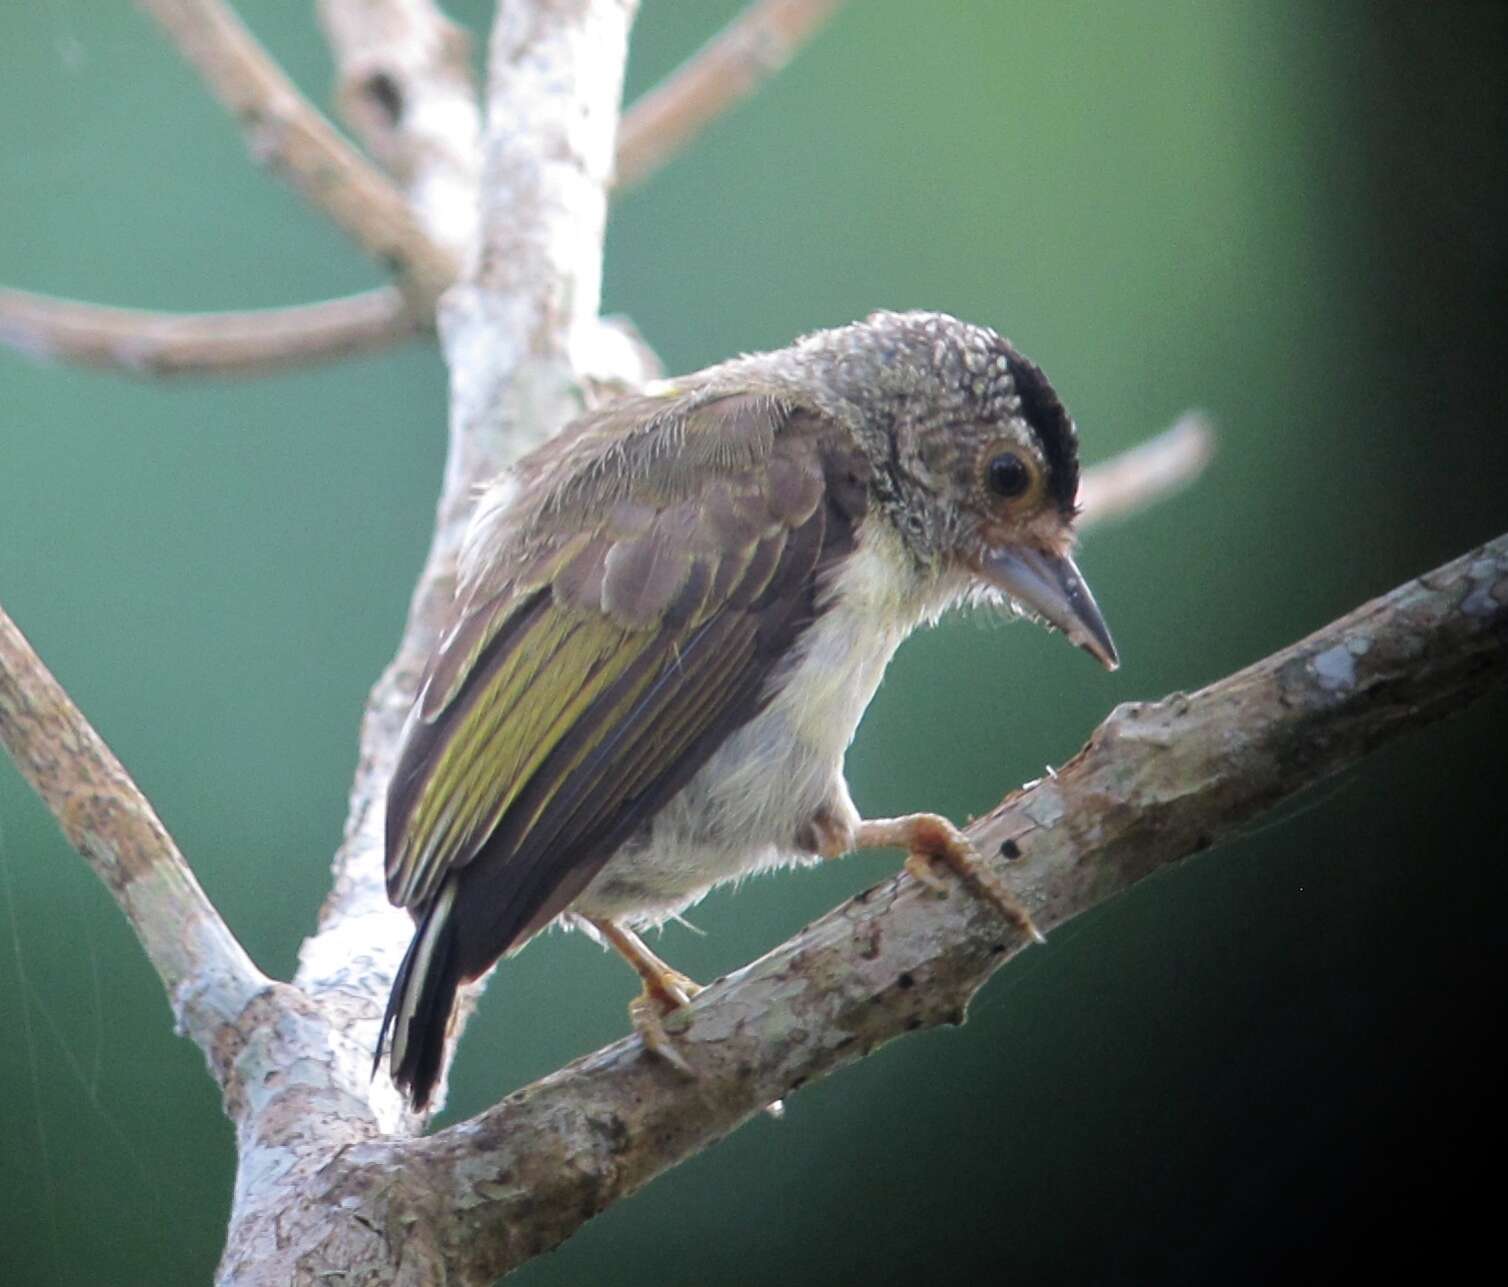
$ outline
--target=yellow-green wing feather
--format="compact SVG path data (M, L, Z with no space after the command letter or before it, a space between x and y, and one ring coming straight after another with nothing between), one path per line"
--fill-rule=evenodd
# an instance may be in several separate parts
M615 438L611 424L576 431L575 456L533 467L532 482L544 492L520 507L497 555L514 575L487 583L491 597L463 611L432 665L389 799L388 883L394 902L421 910L436 898L446 877L464 872L465 887L451 916L461 922L461 975L468 978L562 909L636 827L647 821L735 728L759 711L771 672L819 610L820 570L851 549L855 512L835 509L830 491L852 501L853 486L828 487L828 474L857 467L849 456L835 461L811 420L800 421L770 399L732 398ZM581 480L608 459L619 471L591 525L582 528Z
M545 604L525 610L529 619L509 639L469 693L450 706L416 797L410 806L399 844L389 852L389 886L395 901L406 906L421 905L432 897L444 873L469 861L546 757L594 699L627 668L646 636Z

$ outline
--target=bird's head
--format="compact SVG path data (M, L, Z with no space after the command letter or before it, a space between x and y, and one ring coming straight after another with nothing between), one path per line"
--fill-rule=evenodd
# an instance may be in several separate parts
M1075 425L1041 370L996 332L941 313L876 313L861 323L809 337L796 348L808 364L825 368L820 383L835 393L864 447L880 507L920 567L936 578L1007 598L1015 609L1060 631L1111 670L1118 665L1117 653L1106 624L1072 557L1079 473Z

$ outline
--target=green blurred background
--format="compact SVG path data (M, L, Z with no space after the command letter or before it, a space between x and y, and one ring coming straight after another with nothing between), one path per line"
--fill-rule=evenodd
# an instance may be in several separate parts
M1219 420L1220 456L1196 490L1087 541L1081 556L1126 659L1113 678L1044 633L955 619L903 649L849 757L855 796L866 812L932 807L962 818L1072 753L1113 702L1201 686L1508 526L1500 319L1507 242L1505 6L1456 4L857 1L782 77L613 214L605 307L631 314L676 371L887 307L938 307L998 326L1045 366L1077 416L1090 460L1133 444L1196 404ZM1062 929L991 983L963 1029L912 1039L791 1099L784 1124L762 1119L602 1217L517 1278L523 1284L899 1282L989 1274L1032 1282L1254 1282L1424 1262L1441 1272L1494 1242L1504 1122L1496 1057L1505 952L1502 693L1462 717L1394 746L1244 836ZM429 527L443 449L445 375L436 351L418 342L390 354L259 382L149 384L0 358L0 598L154 800L228 920L262 967L286 977L324 888L341 827L362 697L393 649ZM196 1048L174 1036L162 991L113 907L7 762L0 763L0 1282L150 1284L207 1281L229 1208L233 1142ZM53 0L0 11L0 283L167 310L263 306L318 299L380 280L336 232L248 162L236 130L132 6ZM501 970L461 1050L449 1119L624 1032L630 975L579 937L551 935ZM692 976L725 973L889 871L887 860L858 859L712 896L662 947ZM630 94L654 82L740 6L645 0L632 56ZM240 7L310 95L329 100L330 61L304 0L264 0ZM480 32L487 4L451 7Z

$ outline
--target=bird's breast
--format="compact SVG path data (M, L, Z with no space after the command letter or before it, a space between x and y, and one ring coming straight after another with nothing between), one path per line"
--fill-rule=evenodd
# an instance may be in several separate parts
M895 650L930 607L917 592L904 552L882 537L860 541L826 588L823 611L799 639L789 660L771 677L763 710L729 737L683 789L657 815L645 833L615 854L573 908L586 914L658 921L695 902L714 885L774 866L814 859L796 846L796 834L821 807L848 798L842 771L845 752Z

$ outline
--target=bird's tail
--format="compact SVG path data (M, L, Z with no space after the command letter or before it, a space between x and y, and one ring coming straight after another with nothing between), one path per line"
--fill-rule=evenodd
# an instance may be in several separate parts
M425 1108L439 1076L455 998L461 980L456 929L452 916L457 884L453 878L443 883L439 894L425 911L396 975L374 1056L374 1072L381 1059L384 1045L391 1032L390 1073L395 1084L406 1093L414 1110Z

